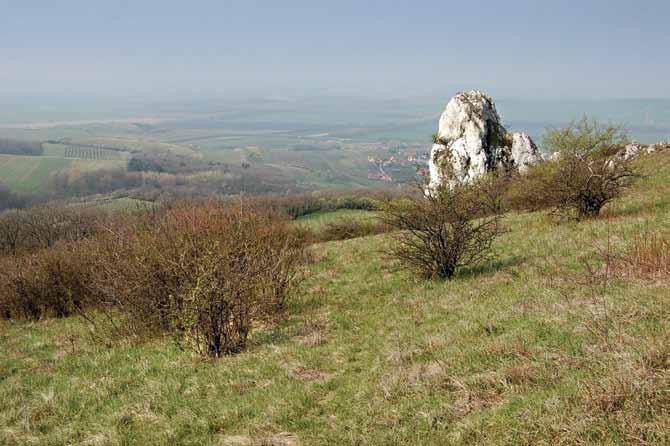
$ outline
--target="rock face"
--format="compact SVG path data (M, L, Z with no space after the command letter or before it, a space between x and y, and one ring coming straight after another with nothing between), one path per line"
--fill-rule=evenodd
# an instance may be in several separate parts
M530 165L536 163L542 159L541 155L536 145L530 137L525 133L513 133L512 135L513 141L511 149L511 157L514 164L507 166L510 168L517 168L521 173L525 173ZM505 151L503 147L503 149L503 154Z
M430 179L430 187L434 188L445 183L451 185L469 182L487 172L501 167L508 170L517 169L523 172L532 164L542 159L536 145L526 133L510 134L502 125L494 103L490 98L479 91L460 92L450 100L439 121L439 130L432 149L429 163Z

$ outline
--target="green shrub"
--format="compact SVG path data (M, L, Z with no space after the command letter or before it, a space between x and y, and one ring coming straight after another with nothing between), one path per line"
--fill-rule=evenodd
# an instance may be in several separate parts
M626 134L618 126L604 125L584 118L564 128L549 130L545 137L545 147L556 153L555 158L531 167L527 173L512 180L506 193L506 201L511 208L536 210L543 208L551 208L555 214L579 220L597 216L606 204L622 195L639 175L632 161L625 158L622 153L623 147L627 140Z
M558 213L580 219L597 216L604 205L614 199L620 197L638 175L631 162L622 156L621 149L628 140L627 135L620 127L600 124L596 121L590 121L585 117L565 128L548 131L545 137L545 147L559 153L553 173L549 179L549 185L544 190L555 198L554 208Z

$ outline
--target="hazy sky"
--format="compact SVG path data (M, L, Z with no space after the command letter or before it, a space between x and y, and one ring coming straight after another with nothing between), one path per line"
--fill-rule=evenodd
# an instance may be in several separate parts
M219 1L0 0L0 96L47 95L151 96L160 97L219 94L291 96L297 94L319 94L408 97L464 88L479 88L502 97L670 97L670 0L498 1L368 1L333 0Z

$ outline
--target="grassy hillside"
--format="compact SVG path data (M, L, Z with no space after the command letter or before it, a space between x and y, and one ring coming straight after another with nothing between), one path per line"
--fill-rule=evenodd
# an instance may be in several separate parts
M349 219L364 220L374 218L375 213L370 211L349 209L340 209L335 211L322 212L318 212L301 217L296 220L296 224L299 224L308 229L317 231L323 229L327 224L339 221L343 219Z
M667 282L620 277L605 287L590 281L583 261L597 262L596 249L609 237L618 243L644 228L670 232L670 154L664 152L644 160L645 177L625 199L608 208L600 220L557 225L541 213L507 216L508 233L496 242L497 261L479 269L463 271L451 282L425 281L399 269L380 253L390 239L380 236L316 245L302 290L292 304L289 320L277 329L257 331L247 352L211 362L180 350L169 341L140 346L105 347L91 340L85 324L76 318L35 323L0 322L0 444L241 444L306 445L485 444L489 445L608 444L670 444L670 293Z

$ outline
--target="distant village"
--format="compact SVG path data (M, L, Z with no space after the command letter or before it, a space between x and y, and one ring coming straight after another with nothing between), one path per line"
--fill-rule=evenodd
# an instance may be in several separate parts
M399 168L408 168L413 167L418 175L423 176L428 175L428 170L429 152L424 148L415 148L390 149L390 152L396 152L387 157L382 157L368 156L369 168L368 179L389 182L394 181L390 173L391 170Z

